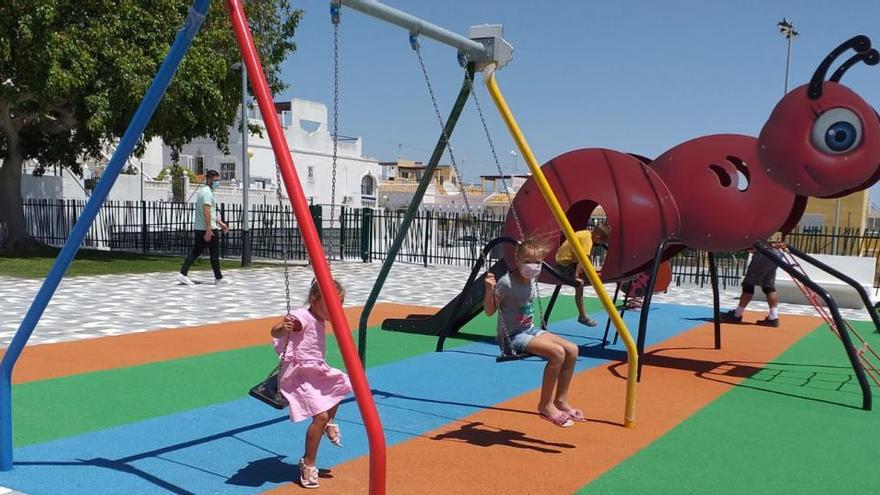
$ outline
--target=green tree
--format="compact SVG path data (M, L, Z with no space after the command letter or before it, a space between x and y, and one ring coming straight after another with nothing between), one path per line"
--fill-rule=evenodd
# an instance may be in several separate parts
M120 137L153 79L189 9L190 2L183 0L4 0L0 2L0 198L0 227L7 230L6 246L29 244L22 208L21 183L22 164L28 159L39 163L35 173L40 175L47 167L64 166L81 176L80 160L98 157L103 145ZM231 68L240 58L223 0L212 3L209 14L144 134L137 153L143 153L143 144L158 135L176 151L195 137L208 136L227 148L229 126L235 122L240 100L240 72ZM263 65L273 92L285 89L280 77L280 65L296 48L292 38L303 12L292 8L289 0L248 0L245 7Z

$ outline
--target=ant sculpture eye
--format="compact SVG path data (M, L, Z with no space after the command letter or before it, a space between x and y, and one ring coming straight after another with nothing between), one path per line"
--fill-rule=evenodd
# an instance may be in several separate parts
M812 144L819 150L831 154L840 154L848 152L858 147L862 139L862 124L858 116L853 111L838 106L821 114L814 124L811 133Z

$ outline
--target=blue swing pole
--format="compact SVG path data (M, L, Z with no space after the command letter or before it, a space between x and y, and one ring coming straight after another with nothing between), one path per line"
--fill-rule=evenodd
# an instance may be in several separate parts
M155 78L134 115L116 150L89 200L52 266L13 339L0 362L0 471L10 471L13 467L12 406L11 375L16 362L78 250L102 205L105 201L121 170L144 131L173 77L182 59L190 47L206 16L211 0L195 0L188 14Z

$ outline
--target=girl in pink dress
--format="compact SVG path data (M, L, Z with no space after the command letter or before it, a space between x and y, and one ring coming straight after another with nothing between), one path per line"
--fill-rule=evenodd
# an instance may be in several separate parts
M312 422L307 431L305 443L305 452L299 463L301 485L306 488L318 488L318 470L315 465L317 451L322 435L326 436L334 445L341 447L341 438L339 426L333 422L340 401L352 391L348 376L343 372L328 365L325 359L325 321L330 318L317 284L313 281L308 298L309 307L292 311L280 322L274 325L271 331L276 352L284 358L279 381L282 395L288 400L291 420L296 422L311 418ZM344 300L344 288L334 280L340 299Z

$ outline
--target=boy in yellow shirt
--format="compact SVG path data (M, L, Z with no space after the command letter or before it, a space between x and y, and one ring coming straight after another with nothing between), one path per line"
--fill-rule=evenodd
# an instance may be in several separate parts
M599 323L587 315L584 308L583 295L585 279L581 277L584 269L578 262L572 245L566 240L558 249L555 256L556 268L563 276L576 282L575 291L575 302L579 313L578 322L587 326L595 326ZM603 223L590 230L582 230L575 233L577 239L589 257L593 244L607 244L610 233L610 227L607 223Z

